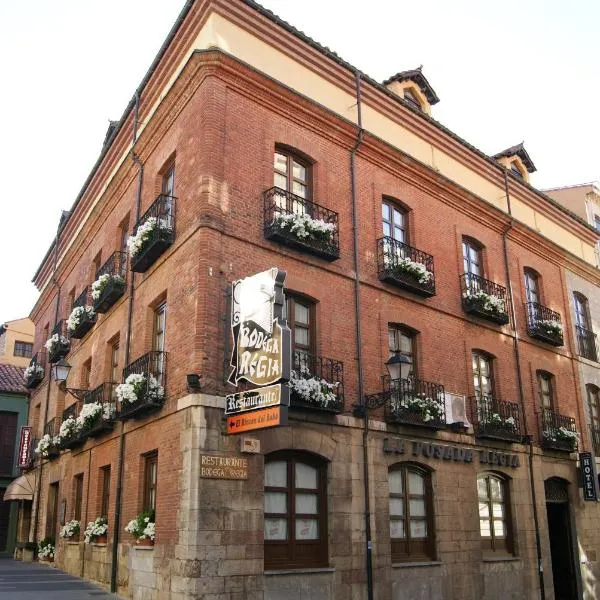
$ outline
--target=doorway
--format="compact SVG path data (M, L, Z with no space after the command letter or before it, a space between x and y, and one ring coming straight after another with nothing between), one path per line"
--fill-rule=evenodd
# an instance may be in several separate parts
M555 600L577 600L577 574L575 566L575 558L573 548L573 538L569 505L567 482L559 478L551 478L545 481L545 488L547 519L550 543Z

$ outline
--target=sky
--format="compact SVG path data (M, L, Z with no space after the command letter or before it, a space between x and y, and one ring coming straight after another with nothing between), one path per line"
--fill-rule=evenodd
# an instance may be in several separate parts
M433 117L488 155L523 141L538 171L531 176L531 184L540 189L600 180L600 46L598 35L600 3L596 0L506 0L502 3L477 0L430 0L426 3L385 0L261 0L266 7L379 82L400 71L420 66L441 101L433 107ZM5 182L0 237L0 322L28 316L38 296L31 280L54 237L61 211L70 209L100 153L109 120L119 120L185 2L181 0L0 0L0 117L0 173Z

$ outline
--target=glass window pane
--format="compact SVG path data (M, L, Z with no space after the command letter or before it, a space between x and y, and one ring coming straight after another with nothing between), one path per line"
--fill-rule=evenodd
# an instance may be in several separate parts
M396 209L393 210L394 224L396 226L402 226L404 222L404 217L403 213Z
M400 351L405 354L412 355L412 345L413 338L401 332L400 337Z
M479 502L479 514L480 518L489 518L489 506L487 502Z
M497 519L500 518L500 520L503 516L503 504L499 503L493 503L492 506L492 511L493 517Z
M390 537L394 539L404 539L405 537L404 521L402 520L392 519L390 522Z
M281 174L276 172L275 174L274 172L274 186L278 187L285 190L287 189L287 180L285 176ZM284 199L281 199L284 201L280 204L281 208L285 206L285 202Z
M306 182L306 168L300 164L295 161L293 161L293 175L294 179L297 179L303 182Z
M402 473L399 471L391 471L389 474L389 487L390 493L395 494L402 494L403 490L402 477Z
M292 192L298 196L303 197L301 198L306 198L307 194L306 193L307 187L303 184L296 181L293 182Z
M405 242L404 237L404 232L401 228L397 227L394 227L394 239L398 240L398 241L403 243Z
M295 520L295 540L314 540L318 539L318 519L305 519L301 518Z
M424 517L426 513L425 510L425 503L424 499L411 499L409 503L410 517Z
M416 495L425 495L425 480L423 475L417 472L409 471L408 474L408 482L409 494Z
M497 500L502 500L502 488L500 480L494 478L490 478L490 485L491 495L492 499Z
M288 540L287 531L287 519L265 518L264 523L264 540Z
M275 461L266 463L265 468L265 487L287 487L287 461Z
M287 493L283 492L265 492L265 507L264 509L265 513L280 513L285 514L287 511Z
M412 520L411 518L410 525L410 535L412 539L423 539L427 537L427 522L424 520Z
M390 505L389 511L391 516L404 516L404 501L400 498L390 497L389 502L389 507Z
M285 173L286 171L287 173L287 159L285 155L276 152L274 155L274 168Z
M391 236L391 228L389 223L385 222L383 224L383 235L389 237Z
M495 520L494 523L494 533L496 537L504 537L505 533L504 532L504 525L503 521L499 520Z
M480 499L487 499L488 495L487 488L487 479L484 477L480 477L477 481L478 495Z
M487 519L480 519L480 528L481 536L484 537L491 537L490 521Z
M308 493L297 493L296 495L295 512L301 514L318 514L318 508L317 495Z
M388 204L383 203L382 206L382 216L383 220L389 221L390 219L390 208Z
M308 346L309 344L309 330L303 327L295 327L294 330L295 331L294 335L294 339L295 343Z
M295 474L295 488L318 489L318 472L316 468L302 463L296 463Z
M296 301L294 305L295 311L295 322L299 323L308 324L309 322L309 307L303 305L297 302Z

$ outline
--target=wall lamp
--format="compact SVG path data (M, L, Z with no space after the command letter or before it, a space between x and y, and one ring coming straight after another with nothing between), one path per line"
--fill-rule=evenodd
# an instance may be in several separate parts
M67 388L66 383L67 379L72 368L70 364L63 358L61 360L53 365L51 370L52 376L59 385L60 389L65 391L80 400L83 398L88 391L87 389L79 389Z
M188 391L191 393L199 392L202 388L201 379L202 375L191 373L193 374L187 374L186 376Z

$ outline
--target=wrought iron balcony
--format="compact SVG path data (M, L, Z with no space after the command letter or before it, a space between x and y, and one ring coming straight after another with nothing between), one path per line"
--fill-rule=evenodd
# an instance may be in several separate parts
M91 287L86 286L78 297L73 303L72 307L72 311L68 321L72 321L74 326L71 328L67 321L67 329L70 338L81 339L92 329L96 321L97 316L93 308L93 302L91 294Z
M388 376L383 376L383 383L384 393L389 394L389 399L385 405L385 418L388 423L398 423L434 429L445 429L446 423L445 398L443 385L413 378L405 379L392 379Z
M173 243L175 239L175 198L161 193L154 202L137 222L130 243L136 242L130 250L131 270L135 272L145 272Z
M46 352L45 349L37 352L31 360L28 368L26 369L25 374L24 386L28 389L35 389L43 380L45 375L46 359Z
M560 314L540 304L533 302L526 303L527 323L527 329L530 336L555 346L562 346L564 342L563 339L563 329Z
M577 448L578 435L576 428L576 423L574 418L565 416L547 408L543 408L541 414L541 444L543 448L563 451L574 452Z
M520 408L517 403L507 402L497 400L490 396L476 396L470 398L472 409L472 418L476 437L513 442L521 442L523 434L521 426L520 412Z
M596 334L589 330L578 325L576 325L576 329L578 342L579 356L598 363L598 353L596 341Z
M507 291L505 287L488 280L480 276L469 273L466 273L460 276L461 292L463 310L467 313L483 319L485 319L501 325L509 323L509 318L507 310Z
M167 356L166 352L151 351L134 361L123 370L123 379L127 387L117 386L117 394L119 401L119 407L118 418L122 420L144 416L161 408L166 396L166 366Z
M94 310L98 313L106 313L110 308L124 293L126 288L126 270L127 256L125 252L116 251L109 258L97 271L95 275L95 281L92 287L92 294Z
M53 340L53 344L47 350L48 361L51 363L55 363L67 355L70 350L71 346L69 339L67 338L66 321L65 319L58 321L52 331L50 340Z
M59 429L59 424L57 418L53 418L45 424L43 431L44 435L49 435L52 440L58 435ZM60 450L57 446L51 445L48 450L47 454L48 454L47 458L50 460L57 458L60 454Z
M85 437L81 436L81 432L74 431L71 436L67 437L61 438L60 445L62 449L69 449L71 450L81 446L85 443ZM77 400L64 410L63 411L62 420L63 424L68 418L77 419L81 408L81 403Z
M290 384L291 392L291 407L335 413L341 413L344 408L343 362L324 357L312 355L301 351L295 350L293 357L293 372Z
M395 285L416 294L426 297L435 295L435 283L434 260L432 256L420 250L386 236L377 240L378 272L379 279Z
M84 399L84 406L94 404L96 405L96 415L88 417L81 432L81 435L93 438L101 435L113 429L114 422L116 417L116 400L113 393L115 384L106 382L85 394Z
M264 234L266 238L302 251L307 252L329 261L334 261L340 257L338 213L332 211L317 204L278 187L273 187L263 192L264 206Z

